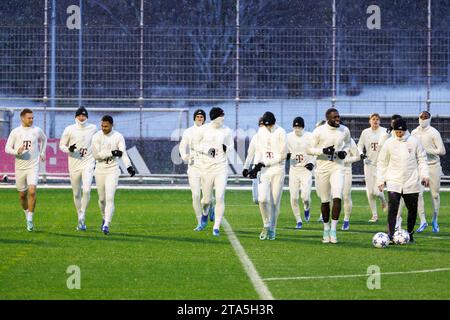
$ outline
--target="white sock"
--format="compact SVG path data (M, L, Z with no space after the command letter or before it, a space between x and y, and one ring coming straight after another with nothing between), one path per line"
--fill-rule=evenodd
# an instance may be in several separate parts
M32 222L33 220L33 212L28 212L27 215L27 221Z
M24 210L23 209L25 216L26 220L28 220L28 209Z
M338 220L333 220L332 218L331 226L331 230L336 231L338 222Z
M420 213L419 215L421 223L420 221L421 224L427 223L426 222L425 214L424 213Z
M326 222L328 223L323 223L324 227L324 231L329 231L330 229L330 222Z
M105 220L104 226L109 227L110 222L106 221Z

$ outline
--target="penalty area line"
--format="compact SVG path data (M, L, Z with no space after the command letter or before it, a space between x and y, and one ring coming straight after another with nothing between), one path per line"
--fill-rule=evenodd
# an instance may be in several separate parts
M227 220L223 218L222 224L230 242L246 272L254 288L262 300L274 300L272 293L271 293L256 269L253 263L248 256L245 250L238 239Z
M374 274L354 274L352 275L345 275L323 276L306 276L290 277L268 278L262 279L265 281L275 281L298 280L308 280L334 279L345 278L368 277ZM426 273L439 272L450 271L450 268L436 268L438 269L418 270L413 271L391 272L385 272L377 273L377 275L394 275L413 274Z

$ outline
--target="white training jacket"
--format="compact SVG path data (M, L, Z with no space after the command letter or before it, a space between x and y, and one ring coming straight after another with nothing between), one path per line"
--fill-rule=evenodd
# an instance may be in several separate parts
M370 127L363 130L361 134L360 138L358 142L358 148L362 154L365 148L367 157L364 162L367 165L377 166L376 165L377 158L381 147L380 144L380 140L382 136L386 135L383 139L387 139L386 128L380 127L376 130L374 130Z
M440 156L444 156L446 153L445 147L440 134L438 130L431 126L427 126L426 128L421 128L423 127L419 126L411 132L412 135L419 139L427 155L428 165L440 164Z
M347 171L352 169L352 164L361 160L361 155L362 153L357 146L355 141L352 138L351 141L351 145L349 151L349 152L344 160L345 167Z
M259 128L257 134L255 152L255 156L258 161L264 163L265 167L262 167L261 174L268 173L284 173L285 163L287 155L287 138L286 131L281 127L275 124L271 129L265 126Z
M387 191L408 194L420 192L421 188L420 183L423 178L429 178L429 170L428 168L426 154L419 140L407 132L401 139L396 137L386 140L379 154L377 164L377 185L380 186L386 182L386 187Z
M234 148L234 144L231 129L224 125L217 127L215 123L210 122L200 127L198 133L192 141L194 150L195 151L200 153L201 165L202 169L215 171L228 169L228 153ZM208 153L211 149L215 150L214 156ZM226 146L226 150L224 153L223 146L224 145Z
M299 136L293 131L287 134L288 148L288 152L291 153L290 165L290 169L297 170L309 170L304 167L309 163L315 164L315 157L308 154L307 150L309 146L312 135L310 132L303 130Z
M29 127L25 127L21 125L12 130L8 138L5 148L5 153L15 156L15 170L26 170L40 166L39 165L40 157L45 158L46 152L47 138L41 128L33 126ZM24 150L20 156L18 153L18 149L23 146ZM41 142L41 146L39 149L39 140Z
M95 173L100 174L107 174L116 172L119 168L119 162L121 158L127 168L131 166L131 162L127 154L126 149L125 141L123 135L113 129L109 134L105 135L101 129L93 136L92 143L92 149L93 155L96 161ZM119 150L123 152L122 157L118 157L112 156L111 152L115 150Z
M345 160L340 159L336 156L338 151L346 151L348 156L350 150L351 138L349 129L345 126L341 124L338 128L330 126L328 122L316 128L312 131L311 143L308 149L308 154L317 156L317 165L316 172L328 172L337 168L343 169ZM334 145L335 153L332 155L327 155L323 153L323 149Z
M92 154L92 139L98 128L93 124L87 123L83 125L76 123L66 127L61 137L59 147L61 151L68 154L68 158L69 172L76 172L90 166L92 166L95 161ZM69 152L69 147L74 144L77 146L74 152Z
M245 161L243 168L249 170L251 164L255 164L259 162L257 160L255 157L256 148L257 140L257 134L254 134L250 142Z
M179 152L183 161L187 161L188 165L196 168L201 168L201 160L199 152L195 151L194 143L199 143L200 137L201 126L194 124L194 125L185 130L183 133L181 141L179 145Z

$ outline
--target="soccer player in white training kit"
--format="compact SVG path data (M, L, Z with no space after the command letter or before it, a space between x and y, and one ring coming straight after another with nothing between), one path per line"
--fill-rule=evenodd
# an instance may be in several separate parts
M392 127L395 132L395 138L388 139L383 146L378 157L377 170L377 181L380 191L383 191L386 183L386 188L388 192L388 233L392 242L395 229L396 218L400 201L402 197L408 210L408 217L407 230L410 235L410 242L414 241L413 238L414 228L417 217L418 195L421 189L420 184L427 186L429 181L429 173L426 154L419 140L408 133L406 122L402 119L397 119Z
M244 177L248 177L249 173L250 166L259 162L255 158L255 152L257 141L257 134L254 134L250 142L245 161L242 174ZM252 179L252 195L253 201L255 204L259 204L258 199L258 187L260 175L259 171L256 176ZM264 126L262 118L260 118L258 122L258 127L260 127Z
M442 168L440 162L440 156L444 156L446 153L445 147L440 134L435 128L430 125L431 119L431 114L427 111L422 111L419 116L419 126L411 132L412 136L418 138L422 145L426 153L429 170L429 185L432 201L433 210L432 227L432 232L439 232L438 217L440 205L440 183L442 174ZM417 230L418 233L422 232L428 225L425 216L424 200L423 193L424 191L422 186L418 201L418 212L420 217L421 223L420 227Z
M206 117L205 110L199 109L193 113L194 125L184 131L179 147L179 150L182 160L188 163L188 167L187 171L189 184L191 189L192 197L192 203L197 219L197 227L193 230L200 231L204 229L201 222L202 218L201 191L201 185L202 169L201 158L198 152L195 152L194 141L199 141L199 134L201 126L205 123Z
M378 222L377 203L377 198L381 200L383 210L387 212L387 203L385 199L384 193L380 192L376 183L376 163L380 147L379 143L382 136L387 139L391 134L386 133L386 128L380 126L380 115L374 112L369 118L370 127L363 130L358 142L358 147L361 153L363 154L362 159L364 159L364 173L367 196L372 215L372 216L369 222Z
M258 197L260 210L263 222L263 229L259 236L260 240L275 240L277 221L279 214L285 175L285 162L287 155L287 136L285 130L276 124L276 119L273 113L266 111L263 116L264 127L259 128L257 135L256 158L259 162L255 165L256 170L261 170L260 181L258 188Z
M349 151L351 140L350 133L348 128L340 124L340 116L338 111L332 107L326 111L326 124L318 127L312 132L311 144L308 153L317 157L316 174L316 183L317 193L321 200L321 207L324 229L322 243L338 243L336 230L340 214L344 183L344 161ZM332 212L332 219L330 228L330 209ZM333 202L332 210L330 207L331 199Z
M201 181L202 191L202 214L201 225L204 229L207 223L208 211L212 203L212 195L214 188L216 201L215 210L215 216L213 230L213 236L220 236L220 226L224 215L225 207L225 191L227 183L228 173L228 158L227 153L234 148L234 144L232 134L230 129L224 125L224 119L225 113L221 108L213 107L209 112L211 122L201 127L198 137L198 141L194 140L194 149L202 154L202 177Z
M126 147L124 137L118 132L113 129L113 117L106 115L101 118L101 130L94 135L92 141L92 152L97 164L94 172L99 200L98 201L103 218L101 229L104 234L108 234L110 225L114 212L114 198L117 187L120 174L119 163L120 159L122 159L131 177L133 177L136 173L131 163L126 151Z
M28 231L34 231L33 218L36 202L36 188L38 183L39 173L39 167L40 161L45 161L45 155L47 142L47 138L42 130L38 127L33 126L34 119L32 110L26 108L22 110L20 114L21 120L21 125L10 132L5 148L6 153L15 156L15 172L16 186L19 193L20 203L24 211L26 219ZM39 148L39 141L41 144Z
M344 184L343 192L344 210L344 219L342 227L343 231L349 230L350 218L352 211L352 200L351 196L352 180L353 177L352 172L352 164L356 162L361 160L361 156L362 154L358 148L355 141L351 138L351 143L349 153L344 161L345 165Z
M92 183L95 165L95 159L93 158L91 144L92 138L97 131L97 127L93 124L87 123L88 113L85 107L79 107L75 114L75 124L66 127L61 138L59 147L61 151L68 154L68 159L70 178L73 193L74 203L77 211L78 221L77 230L86 231L85 217L90 198L91 187Z
M311 195L313 171L315 160L313 156L307 154L307 149L310 143L311 133L304 130L305 125L303 117L296 117L293 121L293 131L287 134L288 154L288 159L290 160L289 179L290 200L291 206L294 216L296 219L296 229L301 229L303 224L299 208L299 194L301 190L301 197L303 205L305 219L308 223L310 217Z

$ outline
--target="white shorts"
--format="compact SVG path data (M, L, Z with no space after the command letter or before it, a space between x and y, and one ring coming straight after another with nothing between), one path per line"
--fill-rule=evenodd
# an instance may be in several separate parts
M15 170L16 187L19 192L23 192L28 190L28 185L33 185L37 186L38 185L39 173L39 166L36 166L36 167L25 170Z
M316 172L316 184L317 194L323 203L331 202L332 199L337 198L342 199L344 183L344 168L338 170L334 170L326 172Z

